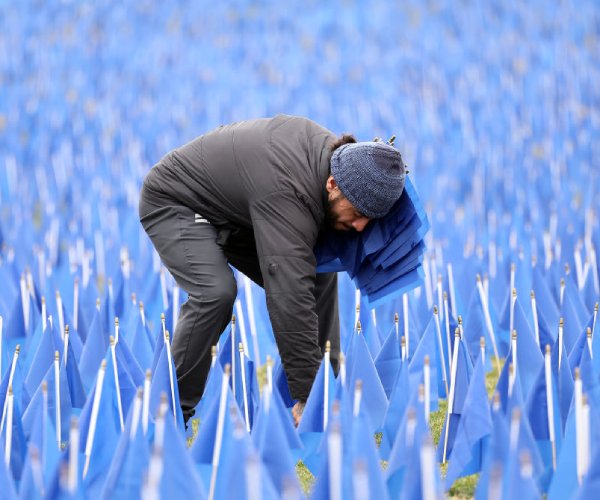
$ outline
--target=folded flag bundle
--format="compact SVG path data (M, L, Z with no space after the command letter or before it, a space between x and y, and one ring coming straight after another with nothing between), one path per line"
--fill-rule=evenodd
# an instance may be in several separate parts
M429 222L419 197L410 179L406 176L404 189L400 198L385 217L372 220L362 232L351 232L331 231L323 235L317 243L315 250L319 272L333 272L346 271L371 307L400 294L408 291L420 285L424 276L422 264L425 246L423 239L429 228Z

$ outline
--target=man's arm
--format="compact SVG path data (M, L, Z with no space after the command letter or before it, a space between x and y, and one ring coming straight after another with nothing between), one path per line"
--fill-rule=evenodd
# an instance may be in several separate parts
M292 398L305 403L320 364L322 355L318 342L318 322L314 294L316 274L316 262L313 251L318 232L319 223L306 205L292 190L274 192L253 202L250 209L260 266L263 278L270 318Z

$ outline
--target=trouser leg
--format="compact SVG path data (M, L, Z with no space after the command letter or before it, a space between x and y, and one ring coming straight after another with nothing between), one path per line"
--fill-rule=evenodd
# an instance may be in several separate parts
M188 300L182 305L173 338L172 351L177 374L181 404L186 422L193 414L193 410L202 395L211 362L211 346L216 344L220 335L230 320L233 306L237 291L234 277L221 248L217 243L217 230L206 222L195 222L195 214L190 208L179 206L156 206L143 191L140 203L140 216L142 224L153 243L163 263L173 276L179 286L188 293Z

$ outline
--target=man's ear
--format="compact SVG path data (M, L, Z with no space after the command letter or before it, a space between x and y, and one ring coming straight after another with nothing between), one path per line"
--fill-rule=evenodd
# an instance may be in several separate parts
M332 175L330 175L327 180L326 183L326 187L328 194L337 188L337 184Z

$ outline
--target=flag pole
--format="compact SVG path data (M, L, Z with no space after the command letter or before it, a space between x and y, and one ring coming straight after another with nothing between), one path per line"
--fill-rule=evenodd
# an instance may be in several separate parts
M430 389L431 385L430 376L430 360L429 355L425 355L424 360L424 367L423 371L424 381L424 406L425 416L426 422L429 422L431 399Z
M214 500L216 487L217 471L219 464L222 441L223 435L225 414L227 397L227 391L229 382L231 366L228 363L225 367L222 381L217 426L216 431L215 442L213 450L212 467L208 500Z
M166 331L164 337L165 347L167 355L167 359L169 372L170 392L172 411L175 424L177 423L176 412L176 406L174 381L173 372L173 363L171 349L170 340L170 336L169 331Z
M454 283L453 274L453 268L451 263L448 263L447 266L448 278L449 288L450 300L450 304L453 315L457 315L457 307L456 303Z
M20 344L16 345L8 381L8 386L12 386L17 362L19 357L20 349ZM5 398L3 409L2 418L0 424L0 434L4 427L4 423L6 418L6 414L8 401Z
M244 411L245 423L247 432L250 433L249 409L248 408L247 386L246 379L245 367L244 358L244 348L242 343L240 341L239 346L239 351L240 363L242 386L243 393Z
M436 480L434 471L436 470L435 455L435 451L429 434L426 434L420 449L420 463L423 500L434 500L438 499L435 489Z
M217 345L213 345L212 347L211 345L211 369L213 368L216 363L217 357Z
M47 323L47 313L46 315L47 309L46 304L46 300L44 296L42 296L41 301L41 311L42 327L42 331L44 332L46 331Z
M574 376L574 387L575 409L576 448L576 467L578 484L581 486L584 474L583 457L583 442L584 444L583 428L582 401L583 397L582 382L580 374L580 368L576 366Z
M332 427L327 440L328 444L329 472L329 496L330 500L342 500L342 443L340 427L339 423L335 422Z
M151 385L151 379L152 375L150 369L147 369L145 373L145 378L144 383L142 405L142 427L144 434L147 434L149 418L150 389Z
M513 455L517 451L520 433L520 429L521 411L519 407L515 407L512 412L510 425L509 436L510 450Z
M115 331L114 340L115 344L118 343L119 339L119 321L118 317L115 317L114 321Z
M401 338L401 360L404 361L407 359L406 344L406 339L404 335Z
M236 355L235 351L236 341L236 318L234 313L231 319L231 383L234 399L236 398Z
M444 293L443 298L443 311L441 310L439 311L441 320L443 317L445 327L447 344L449 358L448 362L450 371L452 371L452 361L453 363L452 356L449 355L453 351L451 341L451 337L449 320L448 309L448 300L447 293ZM441 313L446 312L445 316Z
M438 303L442 303L443 297L445 292L447 298L447 292L443 291L443 285L442 278L441 274L438 274L437 279L437 284L436 286L438 298ZM442 313L442 318L445 319L447 314L449 313L448 309L445 309Z
M448 386L446 360L443 349L443 345L440 326L439 315L437 305L434 305L434 309L433 309L439 350L441 358L442 364L442 378L445 386L446 398L448 398Z
M593 358L592 341L592 331L590 327L587 327L586 329L587 345L589 350L590 358L594 359Z
M329 399L329 374L330 356L331 344L330 340L327 340L325 345L324 364L324 374L323 409L323 428L324 432L327 428L328 420L328 413L329 407L328 403Z
M137 432L141 415L142 409L142 405L143 389L140 387L138 387L136 393L133 403L132 410L132 421L130 431L130 441L133 441Z
M64 339L63 358L63 364L66 368L67 362L67 357L69 342L69 325L65 325Z
M339 375L342 387L345 387L346 383L346 370L345 357L344 353L340 352L339 355Z
M113 370L115 382L116 389L117 405L118 409L121 432L123 432L124 428L123 414L119 380L115 346L115 340L113 336L110 336L109 339L110 348L113 365Z
M14 397L12 387L10 384L8 388L7 403L7 423L5 447L5 463L8 470L10 466L12 444L12 439L13 417L13 407Z
M85 478L89 468L94 438L97 422L104 379L106 368L106 360L102 360L102 362L98 372L95 389L89 426L87 435L85 453L85 462L83 472L83 478Z
M79 445L79 440L80 436L78 422L76 418L72 416L69 437L69 450L68 473L68 490L72 495L76 492L78 485L78 475L79 467L78 463Z
M248 312L248 317L251 337L252 339L255 359L253 360L260 366L260 353L257 334L256 325L253 302L252 287L251 280L247 276L243 275L244 289L245 290L246 304Z
M359 414L362 397L362 380L358 379L355 383L354 395L353 408L353 414L354 418L357 418Z
M552 449L552 464L553 470L556 470L556 445L554 421L554 411L553 396L552 383L551 360L551 348L549 344L546 343L544 360L545 362L545 378L546 392L547 414L550 440Z
M441 464L446 464L449 430L450 422L450 418L453 408L454 397L457 371L458 352L460 337L459 329L456 327L455 333L455 337L453 353L453 359L451 372L450 391L447 408L447 416L444 440L443 459Z
M476 283L478 291L484 314L485 323L492 342L492 345L496 362L496 368L498 372L498 375L500 375L500 362L498 353L497 348L495 336L491 320L488 303L483 288L480 275L478 274L476 278Z
M61 425L61 408L60 387L59 364L59 352L55 350L54 365L55 391L55 407L56 429L56 436L58 448L59 452L61 449L61 436L62 432Z
M368 469L366 464L363 459L359 458L354 461L352 479L354 499L359 500L368 500L370 497Z
M39 495L43 498L45 494L43 480L43 474L41 465L40 460L39 451L35 445L31 444L29 447L29 453L31 465L33 480L34 485Z
M559 344L558 349L558 368L560 371L562 359L563 343L564 330L563 332L564 326L564 320L565 319L561 318L559 319L558 340Z
M538 317L536 299L534 290L531 290L530 293L533 319L535 336L539 348L541 346L540 341L539 330Z
M517 293L516 288L512 288L512 292L511 299L509 314L509 331L512 332L514 328L514 310L516 302L517 297Z
M271 395L273 391L273 359L269 356L271 355L267 355L266 361L267 369L267 387L269 391Z
M410 347L409 326L408 303L408 297L407 293L404 293L402 299L403 297L403 313L404 335L406 342L406 352L407 358L410 358Z
M145 315L144 305L143 301L140 301L139 304L139 311L142 324L145 328L146 324L146 320Z
M480 355L482 358L482 364L485 365L486 358L485 357L485 338L486 337L482 336L480 338Z

